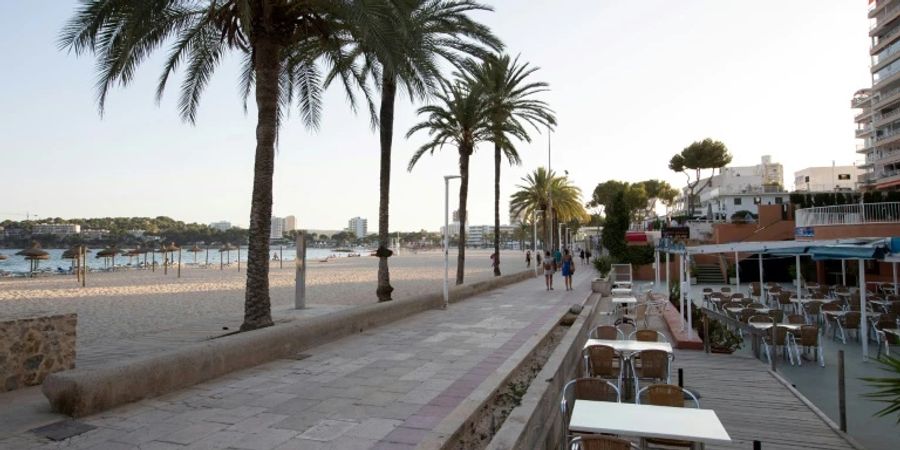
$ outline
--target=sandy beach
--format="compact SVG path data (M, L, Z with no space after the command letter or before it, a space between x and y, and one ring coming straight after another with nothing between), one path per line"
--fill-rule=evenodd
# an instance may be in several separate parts
M206 269L186 267L182 271L182 276L179 280L171 270L167 276L160 271L136 270L120 272L89 273L86 288L78 287L74 276L54 276L31 279L0 279L0 317L40 313L78 313L78 347L101 345L120 339L182 327L204 319L227 318L232 324L243 316L245 273L233 265L221 271L217 267ZM377 258L364 256L357 258L339 258L325 263L310 261L307 274L307 300L310 305L361 305L375 302ZM393 297L399 299L440 291L443 278L443 259L440 250L415 254L405 253L391 258L391 281L395 289ZM270 278L273 310L291 308L294 301L294 262L285 261L284 268L279 270L277 262L272 264ZM467 254L466 283L491 278L490 250L469 250ZM524 254L518 251L502 252L503 269L508 273L525 269ZM450 253L450 277L453 284L456 259L455 252Z

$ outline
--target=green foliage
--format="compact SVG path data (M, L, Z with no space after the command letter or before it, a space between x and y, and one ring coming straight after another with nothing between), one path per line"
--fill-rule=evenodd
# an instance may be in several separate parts
M625 264L631 264L635 266L651 264L655 261L655 250L653 246L649 245L626 245L623 256L618 262Z
M732 162L732 157L729 153L727 147L722 142L707 138L702 141L698 141L693 143L671 158L669 165L670 169L676 172L683 172L689 169L697 171L704 169L712 169L724 167Z
M612 258L607 255L603 255L594 258L592 262L595 268L599 273L601 277L606 277L609 272L610 272L613 262Z
M724 324L721 321L709 319L708 326L709 338L705 337L702 322L702 318L699 319L693 319L695 324L698 324L698 336L704 341L709 343L710 347L714 349L720 349L728 352L732 352L740 348L743 342L740 336L732 331Z
M869 377L862 379L873 388L878 390L865 394L865 397L887 404L884 408L875 414L880 417L897 414L897 423L900 423L900 359L892 356L885 356L878 360L878 363L882 365L882 369L890 373L892 376L882 377Z
M625 195L623 191L616 195L614 199L607 209L606 222L602 232L602 245L608 249L610 254L614 260L620 261L624 259L627 245L625 239L625 235L629 225L629 214L625 200Z

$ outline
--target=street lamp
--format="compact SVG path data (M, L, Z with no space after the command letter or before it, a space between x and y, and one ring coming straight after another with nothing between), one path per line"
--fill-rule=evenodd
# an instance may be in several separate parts
M561 252L563 247L562 232L563 227L566 227L566 225L562 223L558 223L558 248Z
M452 179L457 179L462 177L459 175L444 175L445 185L445 206L444 249L444 263L443 304L443 308L447 309L449 302L449 283L448 279L449 261L449 181Z
M535 262L535 270L536 274L539 274L539 268L537 262L538 255L537 244L537 223L539 215L544 212L542 210L535 210L533 220L533 251L534 253L533 258Z

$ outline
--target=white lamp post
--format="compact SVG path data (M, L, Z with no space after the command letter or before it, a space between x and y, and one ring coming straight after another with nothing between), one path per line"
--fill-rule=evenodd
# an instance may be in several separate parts
M444 175L445 185L445 217L444 240L444 272L443 295L444 304L442 308L447 309L449 302L449 283L448 279L449 263L449 180L453 179L462 178L458 175Z
M533 227L533 253L532 258L535 262L535 273L539 275L539 268L537 262L538 255L537 244L537 222L538 218L543 211L544 210L534 210Z

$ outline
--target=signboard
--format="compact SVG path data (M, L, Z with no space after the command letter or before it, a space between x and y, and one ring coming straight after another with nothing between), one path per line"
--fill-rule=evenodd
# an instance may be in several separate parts
M795 238L815 238L815 231L814 227L795 227Z
M663 227L661 231L661 236L664 238L670 238L674 240L686 240L690 238L690 227Z

